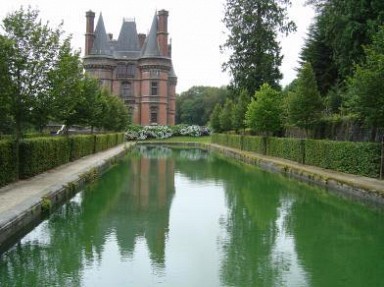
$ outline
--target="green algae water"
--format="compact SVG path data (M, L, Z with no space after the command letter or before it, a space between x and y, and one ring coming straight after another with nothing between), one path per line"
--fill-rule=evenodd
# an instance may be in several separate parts
M231 161L198 149L172 149L162 146L142 146L133 151L118 165L114 167L95 183L87 187L2 254L0 258L0 286L236 286L384 286L384 217L383 212L337 196L322 189Z

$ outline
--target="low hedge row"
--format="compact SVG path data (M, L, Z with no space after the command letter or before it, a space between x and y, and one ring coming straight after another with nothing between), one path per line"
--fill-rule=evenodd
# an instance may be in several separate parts
M17 163L16 154L15 150L16 150L15 144L13 141L9 140L3 140L1 141L0 142L0 186L6 185L7 184L17 179Z
M108 149L124 142L124 133L114 133L112 134L88 135L81 135L68 137L49 137L29 138L21 140L19 145L18 154L16 150L16 144L10 140L0 140L0 186L3 186L14 181L18 178L23 179L30 177L60 165L80 158L84 156ZM18 162L16 155L18 155Z
M216 134L212 136L212 142L218 144L239 149L282 158L287 159L301 163L339 171L348 173L376 178L380 176L381 145L378 143L356 142L321 140L286 138L263 137L255 136L243 136L224 134Z

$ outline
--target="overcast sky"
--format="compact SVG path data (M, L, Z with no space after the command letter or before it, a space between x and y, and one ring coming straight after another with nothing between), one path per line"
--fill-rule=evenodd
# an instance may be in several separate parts
M107 32L113 33L114 39L118 37L123 18L134 18L136 22L139 33L148 33L155 11L165 9L169 11L169 35L172 40L173 63L178 79L177 93L180 93L195 85L218 86L227 85L230 80L229 74L222 72L221 65L226 59L226 55L220 53L219 46L225 42L225 27L222 21L224 14L224 6L225 0L196 0L192 1L172 0L116 0L108 1L90 0L66 1L44 0L0 0L0 18L3 19L8 13L18 9L21 5L39 9L42 20L50 22L52 27L56 27L60 21L64 21L64 29L67 34L73 34L72 47L84 51L85 12L91 10L96 13L95 26L99 15L102 12ZM310 7L304 7L305 0L293 0L293 5L290 10L290 16L296 23L299 29L296 33L282 39L282 51L284 58L281 70L284 75L281 85L285 85L289 83L295 78L298 58L308 27L312 20L314 13Z

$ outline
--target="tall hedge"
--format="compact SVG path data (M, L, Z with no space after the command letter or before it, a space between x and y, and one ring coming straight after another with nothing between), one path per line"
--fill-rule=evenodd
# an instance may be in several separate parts
M357 175L366 176L376 178L380 177L381 144L377 143L318 140L290 138L269 138L254 136L245 136L243 137L225 134L214 134L212 138L212 142L218 144L231 147L282 158L306 164Z
M265 137L257 136L244 136L243 139L243 148L244 150L258 153L266 155L266 139Z
M324 168L335 170L353 174L366 176L375 178L380 176L380 167L381 147L379 143L355 142L347 142L324 140L306 140L305 145L305 164L317 166Z
M302 163L305 161L304 156L304 140L295 138L284 138L268 137L267 140L267 155L278 157Z
M16 149L14 141L8 140L1 140L0 143L0 187L5 185L16 180L18 175L17 168L17 164Z
M20 162L19 169L19 176L21 179L30 177L70 161L70 147L68 139L64 137L45 137L43 138L37 138L25 139L20 142L19 151L19 158Z
M77 135L79 136L74 136L69 138L70 150L70 160L73 161L82 157L88 155L92 154L94 151L95 140L95 136L93 135Z

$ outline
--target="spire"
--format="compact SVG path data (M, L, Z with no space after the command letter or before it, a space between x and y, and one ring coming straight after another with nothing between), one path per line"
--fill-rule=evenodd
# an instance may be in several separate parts
M119 51L140 51L139 40L136 27L136 23L133 21L129 20L124 20L122 25L118 39L116 50Z
M111 55L110 46L108 43L108 38L104 24L103 18L101 12L100 14L96 28L94 33L95 37L93 45L91 52L91 54L106 55Z
M158 24L157 13L155 13L150 31L147 37L143 46L142 53L142 57L157 57L161 56L160 50L157 37Z

